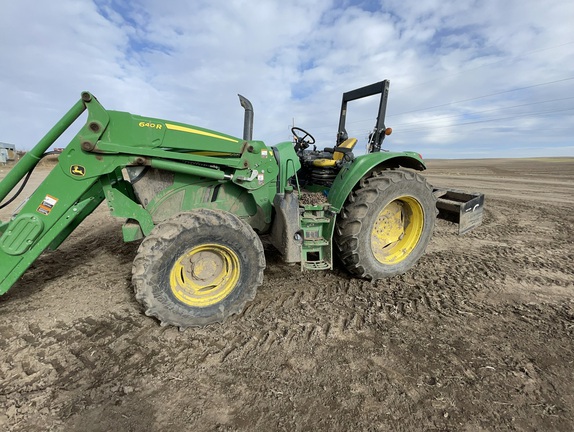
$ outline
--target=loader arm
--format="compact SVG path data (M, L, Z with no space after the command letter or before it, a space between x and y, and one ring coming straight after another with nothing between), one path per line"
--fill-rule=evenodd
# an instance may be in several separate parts
M29 197L18 213L10 221L2 222L0 226L0 294L4 294L46 248L56 248L104 199L105 175L86 176L86 164L74 163L67 165L61 162L51 171L43 182ZM0 199L4 199L17 184L24 177L33 169L46 151L65 130L89 107L88 120L72 141L68 147L68 154L80 153L82 143L95 142L107 125L109 118L106 112L92 95L85 91L80 99L31 151L25 154L21 160L0 183ZM115 183L121 179L116 179L106 184Z
M28 152L0 183L0 204L6 205L6 198L22 179L29 175L46 151L67 128L87 109L89 118L58 158L58 163L10 220L0 222L0 295L7 291L46 248L56 249L73 231L105 199L113 216L127 219L123 232L125 241L141 239L149 234L158 223L183 211L205 208L234 212L256 230L263 232L269 228L272 215L272 204L279 170L273 153L260 141L247 140L198 127L165 120L147 118L124 112L105 110L93 95L84 91L80 99L32 150ZM132 183L130 170L144 175L159 171L170 173L172 181L153 193L149 201L141 201L141 183Z
M125 122L117 121L129 113L118 113L112 118L111 111L106 111L90 93L84 91L80 100L70 110L31 151L27 153L0 183L0 199L4 199L35 166L46 151L65 130L87 109L88 113L87 121L58 158L58 163L25 202L11 220L0 223L0 295L7 291L45 249L56 249L74 230L103 200L107 200L112 215L137 222L137 232L141 233L140 237L124 229L124 238L136 239L149 234L154 227L152 216L136 199L131 183L124 179L122 169L128 166L147 164L174 171L182 171L198 176L223 178L224 174L218 171L196 166L189 166L184 163L189 157L171 149L167 150L148 149L149 157L145 157L146 149L138 145L139 140L153 145L156 141L126 134ZM110 136L115 128L119 142L132 144L124 147L120 143L108 151L97 148ZM165 154L178 160L165 160Z

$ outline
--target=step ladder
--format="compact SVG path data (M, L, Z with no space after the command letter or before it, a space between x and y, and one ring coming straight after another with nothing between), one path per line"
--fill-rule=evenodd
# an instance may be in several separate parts
M306 205L300 206L300 226L303 237L301 247L301 265L302 269L313 270L325 270L332 269L332 246L329 233L329 226L336 215L330 209L330 205L325 204L319 205Z

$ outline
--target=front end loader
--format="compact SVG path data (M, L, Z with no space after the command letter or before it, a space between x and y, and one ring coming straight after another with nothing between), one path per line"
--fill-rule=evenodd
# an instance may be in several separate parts
M93 95L84 91L81 98L30 152L0 181L0 209L17 199L32 171L54 142L87 109L87 121L60 155L57 163L37 189L17 208L9 220L0 222L0 294L4 294L46 249L56 249L99 204L106 201L112 215L125 220L122 230L124 241L141 241L133 266L133 288L146 314L157 318L163 325L202 326L221 321L242 311L263 281L265 258L260 236L267 234L286 262L300 263L303 270L330 270L336 253L350 274L374 280L406 272L418 261L430 240L438 207L444 215L457 215L465 231L481 224L483 195L472 196L472 204L463 194L434 190L418 172L426 169L421 156L414 152L381 152L381 142L391 131L383 126L389 83L384 81L344 94L336 146L319 150L309 148L315 141L310 133L293 127L294 142L284 142L271 146L252 138L253 108L247 98L239 97L245 112L243 138L191 125L104 109ZM348 137L345 130L346 102L381 93L378 118L365 155L353 156L356 139Z

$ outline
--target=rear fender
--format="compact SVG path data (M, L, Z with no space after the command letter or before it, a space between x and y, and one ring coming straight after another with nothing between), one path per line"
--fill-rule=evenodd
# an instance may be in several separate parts
M332 210L338 213L342 208L348 196L359 182L363 178L378 169L387 168L395 168L402 167L422 171L427 169L420 155L414 152L378 152L359 156L350 163L342 167L329 191L328 200L332 206Z

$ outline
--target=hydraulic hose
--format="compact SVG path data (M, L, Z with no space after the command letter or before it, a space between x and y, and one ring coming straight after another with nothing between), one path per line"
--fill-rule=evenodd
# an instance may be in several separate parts
M33 171L37 165L37 162L27 173L24 178L17 192L9 199L4 203L0 205L0 210L6 207L10 204L21 194L30 178ZM59 152L51 151L52 152L48 152L44 153L38 161L38 163L45 157L50 155L59 154Z

